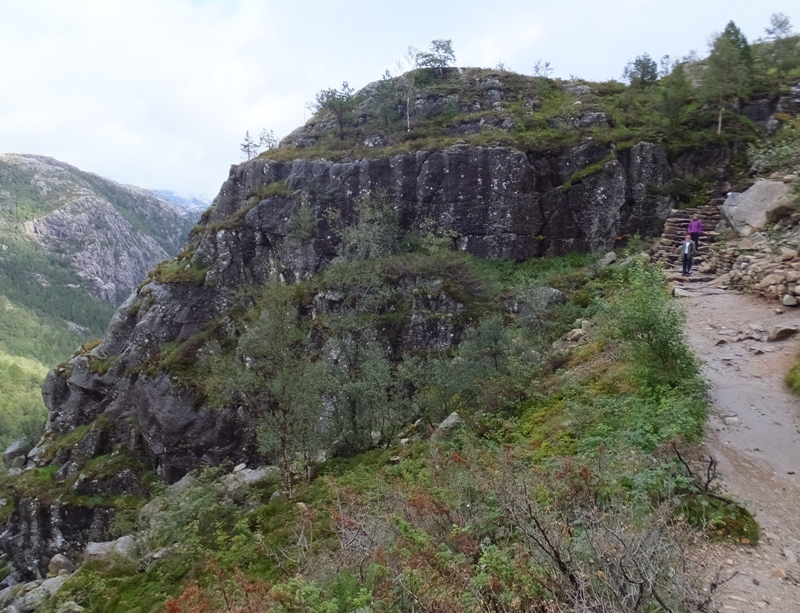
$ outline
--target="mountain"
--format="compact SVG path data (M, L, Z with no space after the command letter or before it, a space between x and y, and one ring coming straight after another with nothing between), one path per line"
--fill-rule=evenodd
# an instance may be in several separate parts
M7 445L21 434L35 436L47 417L39 390L46 370L67 358L79 344L100 335L116 305L123 301L155 264L175 254L184 241L190 225L175 207L147 191L133 186L122 185L48 157L32 155L0 154L0 308L3 312L0 327L0 444Z
M43 392L51 416L44 439L28 456L43 465L58 460L57 487L70 488L86 463L123 445L132 464L123 483L96 483L91 491L150 491L141 468L144 461L168 484L205 464L259 464L274 457L260 446L256 419L264 394L222 401L218 390L239 376L225 374L236 367L236 346L252 332L254 342L271 335L256 326L258 305L277 298L281 292L262 293L276 278L304 289L289 302L302 314L301 328L311 331L309 352L344 352L349 339L360 339L354 346L382 352L394 364L418 356L442 356L455 351L488 314L507 312L504 302L517 292L512 286L500 291L496 281L483 278L471 257L525 262L528 258L611 248L630 235L654 236L676 200L667 190L676 171L663 147L643 141L622 148L588 140L536 154L497 144L471 146L456 142L441 149L353 160L281 159L306 153L304 149L282 148L232 168L213 205L204 213L176 258L159 264L114 315L100 344L86 345L47 377ZM48 560L55 544L22 532L17 546L29 560ZM50 518L64 538L79 548L88 524ZM352 435L343 431L339 450L347 454L366 449L362 430ZM386 417L383 428L398 429L413 413ZM491 106L496 90L479 89L479 98ZM558 88L557 96L581 97ZM589 128L569 128L585 136ZM389 366L366 369L378 373Z
M182 196L170 190L152 190L153 193L179 207L182 211L182 215L188 220L194 223L198 220L203 212L211 205L211 201L206 198L198 196Z
M67 265L79 282L60 287L77 285L104 302L114 305L122 301L154 265L179 249L191 224L181 217L179 209L144 189L119 184L45 156L6 154L0 157L0 217L3 221L3 235L11 240L32 242L43 252ZM55 283L45 273L41 273L40 284Z
M671 299L662 273L643 252L676 206L713 205L718 195L744 180L745 145L764 136L747 116L700 104L683 76L677 114L662 104L671 81L652 89L615 83L566 82L485 69L432 67L329 96L333 101L275 148L230 169L228 178L175 257L159 263L115 311L102 339L84 345L49 373L42 388L50 420L36 447L6 453L13 475L0 482L6 528L0 539L12 582L44 577L54 555L96 560L68 580L52 609L74 598L96 610L159 610L182 611L257 608L281 610L541 610L552 605L609 611L634 592L647 607L687 610L703 597L686 576L671 531L676 519L703 531L714 514L713 534L755 542L759 530L749 513L694 476L711 474L714 465L693 465L709 406L698 365L684 342L682 314ZM791 120L778 96L753 99L777 121ZM664 581L647 593L639 569Z

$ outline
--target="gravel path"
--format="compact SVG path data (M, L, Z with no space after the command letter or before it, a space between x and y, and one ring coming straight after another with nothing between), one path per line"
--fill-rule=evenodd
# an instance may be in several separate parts
M687 306L687 333L695 354L704 361L703 372L710 385L710 396L714 409L707 428L707 451L718 459L725 488L753 512L762 529L761 543L757 546L716 544L704 547L697 560L701 574L708 578L721 568L724 576L737 575L718 590L722 611L768 611L797 613L800 609L800 431L800 399L789 391L782 381L798 355L800 339L794 338L778 342L766 342L767 334L776 326L800 326L800 310L784 309L779 304L734 292L697 286L688 288L689 298L680 298Z

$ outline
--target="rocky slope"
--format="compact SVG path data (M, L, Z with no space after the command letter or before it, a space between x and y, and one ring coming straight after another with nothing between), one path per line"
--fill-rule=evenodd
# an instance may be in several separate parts
M643 142L620 152L590 143L550 156L528 156L514 149L458 146L439 151L338 163L323 160L283 162L260 158L234 168L179 256L157 268L147 281L117 310L100 345L84 349L47 377L43 392L50 414L47 433L38 446L16 462L23 467L58 465L57 482L71 483L91 458L107 454L120 445L153 464L161 478L171 483L202 463L258 461L254 428L238 407L214 408L166 366L169 356L182 355L191 360L210 338L239 335L230 314L237 296L277 274L292 283L319 273L338 252L340 237L336 227L355 221L354 202L360 194L384 194L397 212L401 229L407 233L433 226L452 239L452 247L481 257L523 260L530 257L609 248L627 234L653 235L672 205L670 197L652 194L672 177L666 154L657 146ZM109 520L108 512L89 512L58 501L51 502L17 499L3 547L18 567L34 577L56 551L77 549L88 537L97 539ZM411 311L393 336L397 351L443 351L459 339L463 297L449 295L441 280L411 276L400 283L399 291L408 297ZM86 495L142 489L130 471L99 482L88 479L75 484ZM338 308L342 297L330 292L310 297L311 315ZM296 223L302 206L313 222L300 233ZM416 289L424 280L427 299ZM589 168L578 181L573 177Z
M189 225L175 208L145 190L131 186L123 186L48 157L28 155L0 154L0 310L3 314L0 320L0 444L4 448L22 437L28 442L16 448L30 447L41 434L47 413L41 398L41 386L48 369L67 358L76 346L101 334L114 310L156 263L173 255L185 240Z
M177 208L144 189L119 184L44 156L5 154L0 157L0 217L3 223L3 233L26 237L47 252L68 263L82 285L96 298L113 305L119 304L155 264L175 253L183 243L189 225Z
M670 205L669 199L647 196L647 185L659 185L670 176L664 152L643 142L568 191L560 186L574 171L604 157L609 151L592 146L569 151L560 157L530 161L520 152L500 148L447 151L339 164L324 161L284 163L256 160L233 169L208 215L199 224L178 260L172 277L163 268L116 312L102 343L89 354L71 360L72 376L53 371L43 392L51 412L52 431L64 433L105 413L118 425L134 415L141 429L142 447L168 482L177 479L203 459L245 461L250 448L239 439L247 430L236 428L236 414L194 406L194 400L162 371L153 376L125 375L143 367L164 344L186 342L226 315L235 292L263 282L273 273L294 282L319 271L336 253L338 240L325 212L336 209L343 219L353 219L353 196L368 190L386 190L400 212L401 226L408 232L431 219L441 228L452 233L454 247L481 257L518 259L577 250L610 248L620 235L651 232ZM314 227L305 241L291 235L291 223L303 201L313 210ZM251 194L282 181L292 193L259 199ZM98 376L87 369L90 360L116 358L108 373ZM114 441L128 434L126 428L109 434Z

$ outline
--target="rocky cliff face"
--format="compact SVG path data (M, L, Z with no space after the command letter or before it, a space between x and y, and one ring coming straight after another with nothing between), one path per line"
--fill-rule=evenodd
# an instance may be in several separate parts
M619 237L637 232L651 236L671 206L668 198L651 196L649 190L670 179L666 157L661 149L643 142L606 163L594 173L566 189L561 185L578 171L608 157L609 149L588 145L554 158L529 160L522 152L499 148L453 150L339 164L323 161L280 163L261 159L233 168L213 206L192 235L188 245L173 264L174 276L159 272L117 311L102 343L89 354L72 359L70 377L55 371L49 375L44 392L54 432L66 432L103 414L118 424L112 437L128 437L127 418L135 417L141 431L141 444L166 480L173 481L203 460L246 460L253 447L246 443L235 412L194 406L193 398L164 372L142 375L141 370L165 344L185 342L224 318L235 291L262 283L274 273L292 282L317 272L336 254L337 240L325 211L336 209L345 220L353 218L353 198L365 191L385 190L400 213L401 224L407 231L431 220L454 235L453 247L481 257L518 259L581 250L610 248ZM312 209L315 227L306 242L294 239L289 228L302 200ZM258 199L258 190L281 181L293 193ZM90 360L105 360L116 358L106 374L94 374L89 367Z
M339 241L329 210L345 225L354 220L354 201L361 193L384 193L396 210L403 230L412 231L433 224L453 237L451 247L485 258L523 259L572 251L608 249L627 234L654 235L673 204L669 198L653 194L672 177L665 153L658 146L642 143L620 152L590 143L551 157L531 157L512 149L455 147L441 151L340 163L322 160L283 162L259 159L232 168L215 201L190 236L189 243L173 261L163 265L116 312L101 344L48 374L43 393L50 412L47 435L27 456L27 467L57 463L60 482L74 478L88 458L106 454L120 444L150 461L164 480L172 483L200 464L257 460L254 432L240 407L212 408L160 365L167 346L190 355L202 350L204 334L213 328L217 334L236 336L229 312L236 294L278 275L290 283L319 272L336 255ZM396 338L401 350L443 350L459 340L457 317L465 307L432 280L424 296L414 290L420 279L411 276L399 290L409 296L410 312ZM20 499L3 547L12 558L17 555L11 543L28 537L37 514L52 514L52 505L37 511ZM96 525L85 517L75 523L77 535L37 536L35 557L40 567L60 546L57 538L78 541ZM318 313L337 308L343 297L322 292L311 299L309 308ZM312 225L298 237L294 222L302 204L311 213ZM91 423L91 429L72 447L58 442Z
M39 246L48 252L64 259L75 272L83 285L94 297L113 305L119 304L144 277L153 266L176 252L184 242L189 225L177 208L147 190L115 183L53 159L42 156L8 154L0 156L0 216L7 226L15 225Z

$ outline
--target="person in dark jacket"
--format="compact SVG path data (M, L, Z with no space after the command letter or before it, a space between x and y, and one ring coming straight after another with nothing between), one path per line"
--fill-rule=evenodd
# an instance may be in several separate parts
M691 274L692 265L692 261L697 251L695 244L692 239L691 235L687 234L685 240L679 248L679 252L682 256L683 271L683 275L687 276Z
M702 221L699 219L698 215L695 214L690 222L688 226L687 232L691 237L695 244L696 250L699 251L699 239L703 229Z

